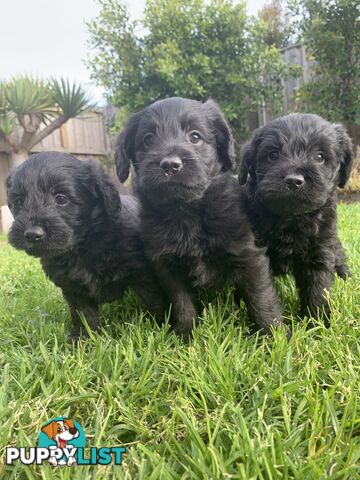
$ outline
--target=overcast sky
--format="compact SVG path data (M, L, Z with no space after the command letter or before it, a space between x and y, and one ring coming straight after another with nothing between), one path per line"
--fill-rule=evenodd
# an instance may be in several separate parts
M88 36L85 22L95 17L99 10L96 0L0 0L0 14L1 18L0 35L0 78L8 79L13 75L27 73L37 75L41 77L62 76L84 83L98 98L102 95L100 91L91 85L89 74L83 62L88 52L86 43ZM137 18L141 17L145 0L129 0L127 3L133 16ZM264 4L266 0L248 0L248 10L250 14L255 14L260 6Z

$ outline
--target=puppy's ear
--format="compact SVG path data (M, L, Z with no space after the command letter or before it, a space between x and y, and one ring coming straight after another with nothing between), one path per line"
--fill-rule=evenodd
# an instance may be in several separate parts
M223 113L217 103L211 99L210 99L205 102L204 106L208 107L212 114L212 119L216 135L217 148L219 160L222 164L224 170L235 171L235 160L234 139L230 128L225 118Z
M5 181L5 185L8 190L11 187L12 183L12 175L10 175L12 174L8 175Z
M125 182L129 175L130 167L130 162L134 160L135 148L135 138L140 118L140 114L133 114L129 119L122 132L118 136L115 142L115 146L114 157L116 165L117 175L121 183Z
M344 127L340 124L334 124L337 136L338 146L338 158L340 162L340 169L339 174L338 185L340 188L344 188L349 178L353 161L353 155L352 144L351 140Z
M41 428L41 431L46 434L49 438L54 439L57 432L57 422L54 421L49 424Z
M9 190L11 187L13 182L13 178L14 172L11 172L7 177L5 181L5 185L7 190Z
M107 214L111 219L115 220L118 216L121 209L121 204L119 192L117 190L114 183L110 177L103 169L93 161L88 161L88 167L90 170L91 177L90 182L92 182L92 188L96 196L100 199Z
M13 184L14 172L13 170L8 176L5 181L6 192L7 196L7 201L10 211L12 211L12 209L13 205L9 203L9 191Z
M242 148L241 151L239 170L238 179L241 185L245 184L249 174L255 180L255 161L257 154L258 149L261 142L261 134L262 130L261 128L254 131L252 139L245 143Z

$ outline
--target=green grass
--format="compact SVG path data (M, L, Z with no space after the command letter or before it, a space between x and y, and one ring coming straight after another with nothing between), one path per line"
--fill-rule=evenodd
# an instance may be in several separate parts
M167 327L159 328L141 314L136 299L131 295L117 304L102 306L104 330L75 348L66 344L66 334L69 328L69 313L59 290L47 280L37 261L12 249L3 238L0 242L0 376L0 478L13 479L170 479L360 479L360 338L359 305L360 254L359 247L360 205L339 206L340 233L355 276L346 283L337 278L331 297L333 319L331 328L325 329L319 320L310 330L295 316L298 304L293 281L290 277L276 282L290 323L295 331L289 344L280 331L274 339L251 336L247 327L245 310L234 305L230 291L220 294L215 302L204 309L201 324L195 331L194 340L186 346L169 333ZM4 465L5 446L35 446L41 425L49 418L66 415L79 421L86 431L88 446L128 446L122 466L60 468Z

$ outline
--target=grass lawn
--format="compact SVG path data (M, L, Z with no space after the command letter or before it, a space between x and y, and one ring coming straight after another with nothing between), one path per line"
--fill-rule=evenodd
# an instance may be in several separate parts
M312 329L306 331L306 323L296 317L298 302L292 278L276 281L289 323L295 331L289 344L280 332L273 339L249 336L245 310L235 307L230 291L220 294L216 302L204 308L202 324L195 330L194 341L185 346L169 332L167 327L159 328L141 314L136 300L130 293L122 303L102 306L104 328L101 334L80 343L77 349L68 345L65 340L69 327L69 314L60 292L44 275L38 261L12 249L3 236L0 242L0 453L0 478L11 479L196 479L360 479L360 204L339 207L340 232L354 275L347 283L337 278L331 297L333 317L331 328L325 329L319 320ZM65 468L45 466L4 466L6 446L35 446L42 424L56 416L68 416L78 421L85 429L88 446L124 446L128 447L122 466Z

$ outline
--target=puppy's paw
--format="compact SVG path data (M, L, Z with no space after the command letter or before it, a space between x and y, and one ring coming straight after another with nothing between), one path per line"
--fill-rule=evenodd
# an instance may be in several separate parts
M317 324L312 319L316 319L322 320L326 328L330 328L331 313L330 306L328 302L318 306L308 307L303 307L301 310L300 315L302 318L309 317L313 317L309 319L307 327L309 329L313 328Z
M292 332L290 328L286 325L284 323L280 322L276 321L278 322L274 322L273 331L275 330L279 330L283 331L286 337L287 341L291 341L290 340L292 337ZM272 333L273 335L273 332Z
M72 343L77 344L79 340L83 338L83 339L88 338L88 336L86 332L85 333L81 331L75 330L77 331L71 331L69 335L67 337L67 342L71 344Z
M341 278L346 281L347 279L352 277L352 273L348 266L346 265L337 265L335 268L336 274Z
M84 328L73 327L70 333L67 337L67 342L70 343L76 343L81 339L88 339L89 337L89 335L86 329Z
M70 344L77 344L81 337L80 335L75 335L69 334L66 338L67 343Z
M186 328L183 327L185 326L174 326L172 330L176 335L177 336L186 344L190 342L192 338L192 331L193 331L192 327Z
M268 328L264 330L264 332L272 337L274 337L274 332L279 330L280 331L284 332L285 335L288 342L292 338L292 334L291 329L280 320L275 320L272 325Z

